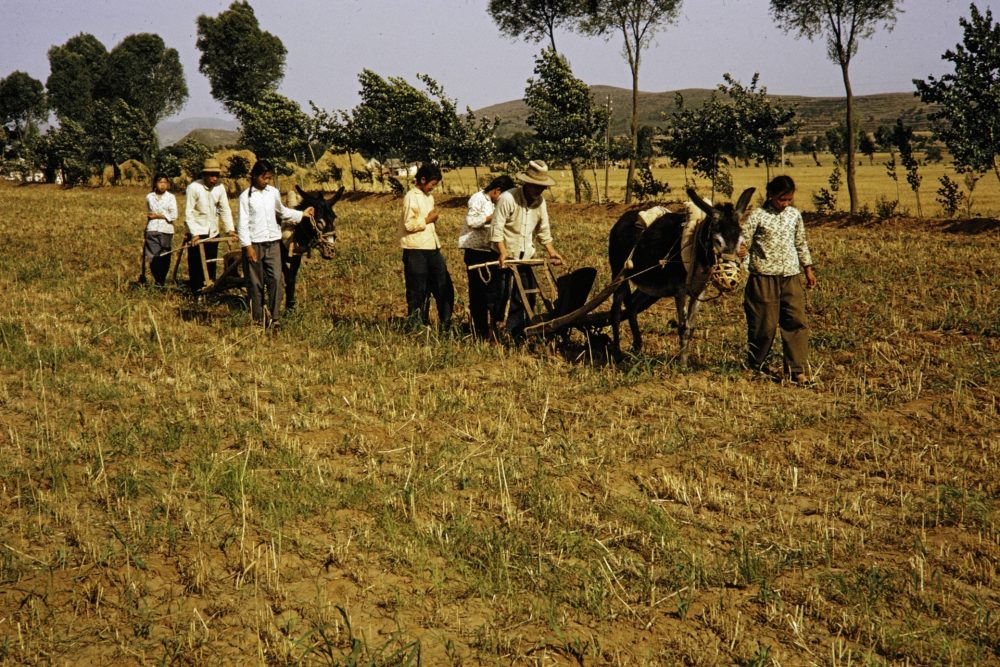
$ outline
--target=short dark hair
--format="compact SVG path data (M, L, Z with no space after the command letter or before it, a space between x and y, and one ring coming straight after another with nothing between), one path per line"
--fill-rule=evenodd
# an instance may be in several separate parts
M766 186L766 198L770 199L774 197L796 192L796 187L792 178L786 175L779 175L772 179Z
M273 173L275 169L274 165L269 160L261 159L256 162L253 166L250 173L250 178L253 179L265 173Z
M170 188L170 180L166 173L161 172L157 172L153 177L151 181L151 187L155 192L156 184L160 179L166 179L168 182L168 192Z
M423 163L418 169L414 177L415 181L419 183L422 179L425 183L433 180L442 181L442 173L438 165L431 163Z
M492 180L483 188L483 192L488 192L495 189L500 189L501 192L504 192L515 187L514 179L507 175L501 175Z

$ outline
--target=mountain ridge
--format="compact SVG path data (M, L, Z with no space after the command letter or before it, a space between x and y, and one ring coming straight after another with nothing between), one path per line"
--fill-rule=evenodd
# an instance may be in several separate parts
M854 96L858 128L872 133L881 125L892 126L899 117L916 132L930 131L929 113L935 109L907 91ZM213 117L198 117L162 122L156 127L161 146L168 146L190 136L213 147L232 144L238 141L239 122L233 119ZM787 94L775 94L768 96L785 104L794 104L797 108L797 118L801 123L798 136L819 135L843 122L844 97L823 97ZM685 106L698 107L718 90L714 89L690 88L661 92L640 91L640 125L663 126L666 116L675 110L675 100L678 93L684 98ZM500 117L497 136L508 137L519 132L531 132L526 120L530 110L521 98L486 106L473 111L479 117ZM631 89L595 84L590 89L597 103L610 99L612 112L611 133L615 135L628 135L631 110Z

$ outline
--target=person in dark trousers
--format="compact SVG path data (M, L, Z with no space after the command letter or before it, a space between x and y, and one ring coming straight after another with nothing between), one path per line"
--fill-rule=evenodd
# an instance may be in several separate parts
M505 174L494 179L485 187L470 197L464 225L459 237L458 245L464 252L464 260L467 267L497 261L500 257L490 240L490 227L493 217L495 204L503 192L515 186L513 179ZM473 335L480 339L485 339L496 333L496 326L502 320L504 305L502 272L496 268L468 269L469 308Z
M144 233L143 268L140 282L145 282L145 266L148 265L156 286L164 286L169 269L174 227L173 223L178 218L178 210L175 196L170 191L170 180L163 172L154 175L152 191L146 195L147 212L146 216L147 222Z
M193 292L199 292L205 285L206 277L202 270L201 257L197 246L200 241L220 236L220 221L226 233L234 234L233 218L226 190L220 182L221 168L218 159L210 158L204 161L201 177L189 184L186 192L185 222L188 236L186 240L194 246L188 249L189 286ZM208 278L214 282L216 275L216 265L214 261L218 255L218 243L204 243L204 247L207 264Z
M510 260L530 259L535 255L534 239L538 239L545 249L551 262L556 265L563 264L563 258L553 244L546 204L542 193L556 183L549 175L546 163L540 160L531 160L523 172L517 174L516 179L520 185L503 193L497 202L491 227L491 241L497 249L501 269ZM507 319L507 331L517 343L524 341L524 329L527 324L527 311L519 293L515 289L510 295L510 302ZM518 266L517 270L525 288L534 288L536 284L533 273L528 267Z
M811 377L808 360L809 348L803 284L810 290L817 285L801 213L794 206L795 183L789 176L776 176L766 187L766 204L749 215L742 231L749 248L743 264L749 272L744 298L744 306L748 330L748 366L756 371L767 373L766 362L775 338L776 329L780 329L783 346L784 374L797 384L810 384L815 380Z
M429 324L430 296L434 297L437 307L439 327L443 330L450 329L454 305L454 287L445 262L435 224L439 217L431 193L442 180L440 168L432 164L424 164L416 172L414 186L405 194L400 222L399 241L403 252L404 278L406 290L407 317L411 324L422 326Z
M251 169L251 186L240 194L238 223L236 228L243 254L243 266L252 321L273 328L279 327L279 311L282 287L281 256L280 250L281 232L279 221L298 223L305 216L315 215L312 206L301 211L287 207L282 203L279 191L271 185L275 168L268 160L258 160ZM265 292L267 307L265 311Z

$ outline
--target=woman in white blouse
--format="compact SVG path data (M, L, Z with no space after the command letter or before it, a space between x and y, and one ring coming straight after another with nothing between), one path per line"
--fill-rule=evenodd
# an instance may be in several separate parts
M164 286L170 262L169 254L171 250L174 231L173 223L178 217L176 197L170 192L170 182L166 174L158 173L153 180L153 189L146 197L147 208L142 271L140 282L145 283L146 266L148 265L156 285Z
M464 224L458 240L459 248L464 250L464 260L467 267L498 260L499 255L490 241L490 225L492 221L495 203L503 192L514 187L515 183L510 176L503 175L494 179L485 187L470 197ZM503 316L503 276L497 267L490 270L468 269L469 307L473 333L477 338L485 339Z

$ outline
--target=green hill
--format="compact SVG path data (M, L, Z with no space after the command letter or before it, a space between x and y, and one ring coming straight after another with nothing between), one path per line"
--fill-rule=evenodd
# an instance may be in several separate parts
M930 130L928 114L931 109L911 93L884 93L855 97L855 108L859 127L872 132L881 125L892 125L900 117L917 132ZM844 121L844 99L840 97L813 97L789 95L773 95L776 100L797 106L797 119L803 123L799 132L802 136L820 134ZM687 106L698 106L712 95L712 89L685 89L657 93L639 92L640 125L660 126L664 124L666 116L674 112L676 95L681 93ZM610 102L612 110L611 130L614 135L628 135L631 110L631 90L608 86L591 86L595 100L600 103ZM522 100L513 100L476 110L476 114L482 117L498 116L501 120L497 133L501 136L509 136L518 132L531 132L527 124L528 109Z

